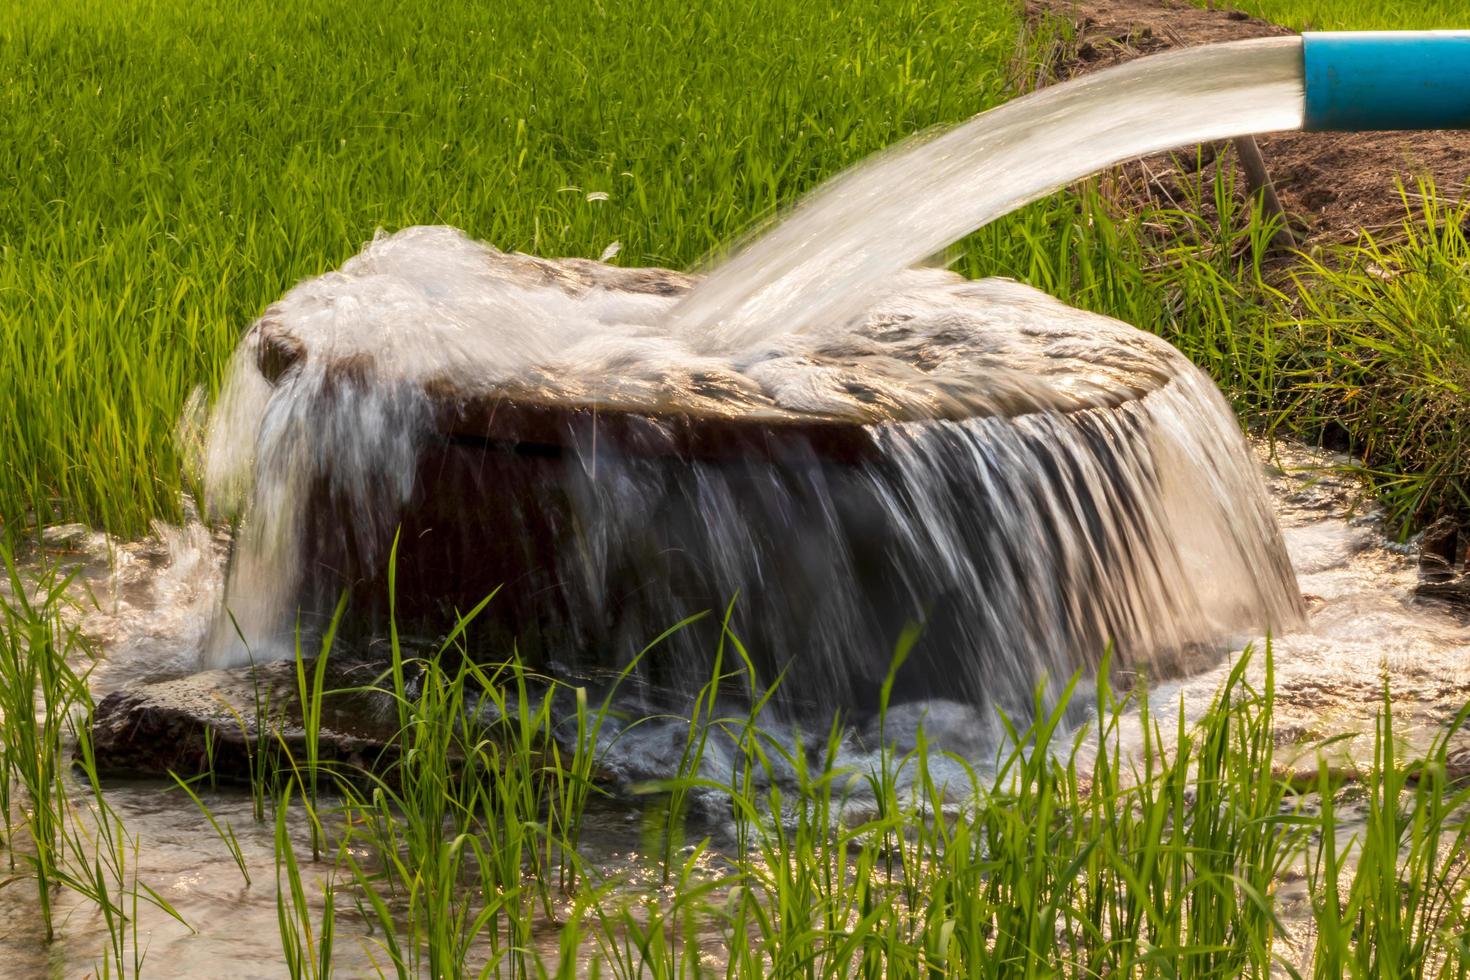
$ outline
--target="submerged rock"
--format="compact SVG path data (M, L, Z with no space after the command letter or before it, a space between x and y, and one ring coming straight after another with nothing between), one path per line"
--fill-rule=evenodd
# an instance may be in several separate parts
M1427 582L1445 582L1454 578L1458 561L1462 531L1458 521L1451 517L1445 516L1435 521L1423 532L1420 543L1419 568L1422 578Z
M250 781L252 760L266 756L278 761L283 746L298 761L308 756L295 663L277 662L250 668L216 670L112 692L95 709L92 732L99 772L112 776L165 776L172 772L185 779L210 773L223 781ZM394 759L393 737L396 724L388 694L371 687L378 671L367 667L331 669L326 679L316 748L321 764L348 770L383 771Z
M1458 615L1463 616L1470 616L1470 575L1464 575L1447 581L1425 581L1416 586L1414 594L1417 599L1445 606Z
M1459 616L1470 616L1470 569L1467 569L1465 549L1467 538L1467 531L1455 517L1445 516L1435 521L1421 533L1419 542L1418 569L1420 580L1413 591L1416 599L1445 607Z

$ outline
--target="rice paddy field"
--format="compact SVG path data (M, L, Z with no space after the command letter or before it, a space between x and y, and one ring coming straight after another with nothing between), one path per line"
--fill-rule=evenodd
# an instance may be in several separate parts
M1299 31L1372 30L1424 30L1457 29L1463 13L1451 0L1388 0L1382 3L1351 2L1333 3L1316 0L1247 0L1234 6L1238 9Z
M911 134L961 120L1053 79L1075 43L1075 27L998 0L753 0L740 6L576 0L561 5L253 0L26 0L0 6L0 557L0 803L7 927L0 976L174 976L187 967L148 952L155 937L209 932L139 872L149 845L90 755L92 640L75 625L66 570L30 561L43 528L73 521L130 541L183 516L197 492L198 424L243 329L296 281L337 267L380 229L445 223L507 250L695 270L828 177ZM394 636L385 690L395 713L394 767L370 775L321 762L315 747L328 645L297 658L305 741L291 744L257 724L246 786L231 790L203 777L167 787L171 807L207 831L212 860L275 913L269 955L186 968L242 976L801 976L1171 976L1462 977L1470 974L1464 711L1445 719L1406 756L1386 681L1362 766L1328 765L1331 743L1288 765L1277 755L1274 652L1262 645L1228 671L1206 711L1153 716L1146 690L1083 684L1014 725L994 767L981 771L924 743L878 750L862 772L837 765L841 732L809 732L800 752L716 703L717 677L691 708L671 778L638 788L638 805L605 799L593 748L611 710L517 662L480 667L403 648ZM1212 375L1253 431L1320 441L1349 454L1401 540L1438 517L1470 515L1470 219L1458 188L1405 184L1401 227L1282 258L1270 248L1275 227L1222 166L1184 187L1182 203L1140 205L1118 173L1080 184L980 230L943 257L965 275L1006 275L1166 337ZM1294 29L1470 28L1462 0L1241 0L1242 9ZM588 857L610 812L637 828L638 854ZM733 761L718 780L700 763L715 744ZM740 643L732 636L721 664L739 676ZM1278 898L1301 895L1289 924Z
M715 12L658 3L572 5L550 18L539 8L455 2L429 8L397 3L370 17L349 4L94 4L10 4L0 15L5 190L0 271L5 423L0 511L10 528L74 517L124 532L141 532L153 515L177 513L181 473L175 430L193 385L214 386L243 327L295 280L338 266L378 229L447 222L506 249L596 258L617 242L619 263L688 267L839 169L916 131L964 118L1006 97L1021 21L1009 4L935 7L918 3L812 6L779 2Z

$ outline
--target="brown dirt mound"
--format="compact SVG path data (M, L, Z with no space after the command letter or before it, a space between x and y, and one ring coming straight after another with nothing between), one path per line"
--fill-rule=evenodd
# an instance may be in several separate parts
M1354 241L1362 231L1378 234L1398 230L1406 213L1397 187L1400 181L1413 193L1417 179L1431 177L1441 198L1460 200L1470 183L1470 133L1452 132L1338 134L1294 133L1261 136L1257 140L1286 211L1300 221L1307 243ZM1235 10L1202 8L1175 0L1032 0L1027 11L1033 22L1047 16L1069 19L1077 26L1075 42L1052 69L1060 79L1087 73L1137 57L1176 47L1290 34L1289 30ZM1154 198L1167 197L1178 173L1171 160L1160 157L1136 165L1146 179L1132 182L1140 192Z

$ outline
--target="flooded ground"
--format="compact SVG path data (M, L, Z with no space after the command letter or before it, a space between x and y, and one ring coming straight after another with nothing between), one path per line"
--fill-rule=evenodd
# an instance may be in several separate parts
M1339 735L1329 762L1349 771L1369 753L1385 682L1391 691L1398 734L1408 751L1424 748L1470 697L1470 627L1448 611L1413 600L1417 571L1412 549L1386 541L1372 509L1363 506L1357 482L1332 459L1293 447L1258 448L1290 554L1312 614L1309 629L1274 638L1277 739L1282 763L1289 768L1315 766L1315 744ZM225 847L192 803L172 787L157 782L109 783L108 801L135 840L137 874L175 907L187 926L145 906L139 921L147 975L165 977L220 975L261 978L282 976L276 901L274 827L254 821L248 794L224 789L202 793L217 818L233 827L253 880L248 886ZM195 523L184 529L163 528L150 540L120 545L78 526L49 529L48 552L78 570L73 592L96 600L79 603L79 622L104 652L91 677L97 696L132 683L180 675L195 670L209 616L221 586L225 541ZM92 905L62 893L58 941L43 945L34 884L24 877L0 888L0 977L81 976L92 973L107 942L107 929ZM652 863L642 859L644 816L630 804L606 804L589 814L584 848L593 862L635 894L657 891L661 884ZM1154 688L1153 709L1197 716L1206 709L1230 667L1223 663L1188 678ZM373 937L349 907L338 916L338 972L344 976L376 974ZM1299 875L1291 873L1279 892L1287 924L1307 922L1307 896ZM310 860L305 828L295 828L297 852ZM542 941L548 957L555 953L556 936L549 924ZM1350 793L1344 834L1353 831ZM1251 668L1259 679L1265 665L1259 656ZM1296 933L1287 942L1300 947L1306 938Z
M1282 763L1315 766L1315 744L1335 736L1352 736L1329 749L1329 763L1346 766L1370 762L1376 716L1382 709L1385 682L1392 696L1396 733L1407 747L1423 750L1470 698L1470 627L1444 607L1416 600L1412 594L1418 579L1416 548L1386 540L1375 509L1364 503L1359 483L1343 461L1290 446L1278 446L1274 457L1260 446L1272 498L1288 550L1311 614L1307 630L1273 638L1277 738ZM1173 708L1181 698L1191 718L1204 711L1228 672L1229 662L1218 667L1158 688L1153 695L1155 706ZM1260 679L1265 666L1258 656L1251 672Z

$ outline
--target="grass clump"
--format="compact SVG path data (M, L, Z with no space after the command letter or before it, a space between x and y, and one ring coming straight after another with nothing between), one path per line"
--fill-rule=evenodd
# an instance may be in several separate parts
M1290 340L1278 397L1293 428L1322 436L1364 457L1391 513L1403 524L1415 524L1445 513L1470 514L1470 245L1465 232L1470 210L1446 205L1426 186L1414 217L1405 221L1400 235L1385 243L1366 236L1360 243L1305 261L1293 271L1290 298L1276 306L1269 326Z
M259 724L274 750L243 764L265 806L255 817L273 840L274 868L252 868L236 834L186 785L180 804L200 809L248 887L274 889L284 971L293 977L331 977L345 958L387 976L573 977L809 976L1470 976L1465 865L1470 795L1456 761L1470 709L1451 720L1426 752L1405 754L1385 690L1372 757L1345 787L1342 767L1289 768L1276 756L1272 649L1240 656L1198 718L1153 699L1144 687L1114 690L1106 666L1089 685L1091 712L1078 712L1079 677L1056 698L1037 698L1027 719L1008 719L990 757L957 757L932 740L923 723L896 725L887 703L913 635L901 643L883 693L877 740L864 746L838 717L824 731L767 724L773 687L761 685L741 642L726 629L716 675L682 718L622 714L640 701L615 696L623 677L599 681L601 692L534 673L513 654L500 664L474 664L464 641L483 605L459 620L441 646L415 654L390 633L389 659L374 685L398 722L385 757L366 771L323 760L319 709L305 711L305 746ZM37 802L8 751L29 733L56 776L50 804L58 831L51 864L25 864L18 880L72 891L97 907L111 937L98 973L137 976L144 968L140 905L177 913L138 879L138 844L108 805L85 727L33 729L8 700L2 719L14 808ZM4 601L22 656L49 657L56 669L29 675L43 699L46 676L64 677L83 717L90 702L62 631L54 584ZM617 783L606 775L621 739L644 723L670 731L667 777L650 784ZM644 814L625 831L635 855L612 863L582 836L590 821L607 835L607 812ZM302 657L296 672L304 703L322 705L329 671ZM1306 901L1282 902L1282 885L1306 881ZM9 834L23 855L42 848L21 828ZM69 743L83 778L63 778ZM1362 798L1363 820L1345 814L1348 798Z
M1067 44L1068 24L1050 17L1025 30L1019 4L776 2L717 12L650 0L611 5L579 0L557 14L451 0L426 13L402 5L370 16L344 0L312 0L298 5L63 1L0 8L0 234L0 424L0 521L25 527L76 518L130 536L156 516L178 517L185 482L175 432L194 386L213 387L243 326L298 279L338 266L378 229L447 222L507 249L596 257L617 242L619 263L689 267L835 173L919 130L964 119L1044 79ZM1373 242L1261 280L1256 242L1265 228L1226 179L1157 208L1109 191L1110 176L1040 203L959 245L953 256L962 272L1011 274L1070 301L1164 334L1209 370L1255 420L1310 437L1328 412L1386 411L1385 419L1349 420L1346 445L1370 457L1402 518L1420 519L1464 497L1458 426L1464 360L1434 331L1453 314L1449 295L1390 296L1373 269L1436 262L1452 277L1454 249L1443 228L1415 230L1433 242ZM1256 0L1246 8L1292 25L1342 28L1458 26L1459 8L1448 0L1374 7L1303 0ZM1318 326L1340 315L1380 321L1355 337L1425 329L1382 359ZM1382 368L1389 380L1362 385L1353 375Z
M1446 783L1444 747L1464 724L1459 718L1427 758L1407 763L1394 755L1390 703L1385 701L1376 760L1362 776L1376 800L1365 829L1343 849L1327 769L1320 778L1326 804L1313 812L1274 756L1270 649L1255 680L1242 657L1203 718L1155 717L1142 691L1121 695L1099 683L1094 726L1065 729L1066 700L1010 731L991 767L947 756L918 730L910 748L881 747L864 765L845 762L841 725L809 745L776 738L748 714L713 714L692 744L733 748L727 775L694 761L646 792L699 794L705 818L685 821L690 843L647 850L667 888L631 890L589 865L574 889L556 890L541 848L554 837L554 797L534 788L556 784L541 708L524 698L525 675L513 666L478 677L512 713L528 710L538 745L515 740L525 724L512 714L483 728L463 723L463 678L427 661L414 710L452 710L433 724L469 763L471 781L445 780L398 795L345 796L341 854L364 850L355 828L373 826L374 858L349 857L345 869L359 905L371 909L394 975L567 975L595 964L610 976L1073 976L1326 976L1360 963L1366 977L1390 961L1397 976L1466 976L1463 862L1454 849L1465 833L1463 794ZM1274 893L1283 879L1308 872L1316 898L1305 918L1286 919ZM485 752L490 742L507 744L506 754ZM425 754L426 776L441 756Z
M1413 30L1464 29L1467 23L1465 8L1458 0L1232 0L1230 6L1297 30ZM1220 6L1213 0L1195 0L1200 6Z
M146 904L181 922L179 914L167 900L138 877L139 844L106 800L90 735L92 700L87 680L92 650L66 615L70 579L52 564L35 575L22 576L9 543L0 535L0 702L0 793L10 874L0 886L34 884L42 942L52 944L59 932L57 897L67 890L100 918L106 939L93 975L114 978L142 976L147 938L139 933L139 911Z
M1262 432L1315 442L1356 455L1386 510L1388 529L1406 535L1444 513L1470 518L1470 454L1466 454L1470 404L1470 202L1453 204L1426 182L1413 194L1401 190L1405 217L1395 233L1282 257L1272 247L1278 223L1242 194L1228 150L1218 166L1202 167L1197 155L1180 156L1175 200L1162 203L1141 192L1127 173L1110 173L1044 205L1023 210L980 232L958 262L967 275L1013 275L1073 304L1144 327L1166 338L1216 379L1246 423Z
M1382 777L1367 784L1367 818L1357 862L1344 863L1336 842L1325 830L1334 822L1333 801L1325 775L1320 776L1323 834L1309 873L1315 904L1315 974L1320 977L1465 976L1470 955L1470 918L1466 912L1466 856L1470 843L1470 825L1463 816L1470 805L1470 790L1452 776L1450 743L1463 730L1470 711L1469 703L1434 742L1423 760L1407 766L1397 757L1391 697L1386 687L1377 724L1373 771Z
M78 646L77 632L63 621L59 611L68 582L58 575L44 576L41 588L33 591L24 582L10 553L0 541L0 565L6 574L8 589L0 598L0 731L0 802L3 806L11 869L15 869L18 839L11 819L18 809L27 847L18 854L31 868L46 939L50 941L56 932L51 900L64 875L67 764L63 746L63 734L72 721L72 711L91 702L85 683L67 659Z

